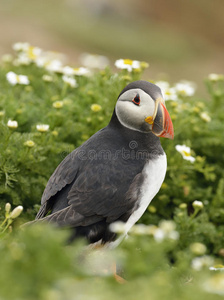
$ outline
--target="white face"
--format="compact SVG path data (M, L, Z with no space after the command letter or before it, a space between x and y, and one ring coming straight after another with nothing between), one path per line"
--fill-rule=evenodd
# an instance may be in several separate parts
M151 98L149 94L140 89L130 89L122 94L118 99L115 108L116 114L118 119L122 125L130 129L135 130L142 132L148 132L152 130L152 125L145 122L145 118L149 116L153 116L155 109L155 101Z

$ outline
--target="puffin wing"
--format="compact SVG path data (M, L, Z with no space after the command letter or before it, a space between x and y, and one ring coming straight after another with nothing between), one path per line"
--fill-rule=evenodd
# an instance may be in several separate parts
M51 208L51 205L49 204L49 200L65 187L66 185L70 184L75 180L78 170L77 149L65 157L65 158L58 166L53 173L50 178L43 193L41 201L41 206L39 211L35 219L39 219L45 216Z
M67 184L72 183L71 189L68 194L68 207L58 211L44 218L49 221L54 221L61 226L85 226L90 225L104 219L109 223L113 222L122 216L132 211L138 198L138 183L141 176L138 170L143 168L138 164L126 160L94 159L83 162L79 170L65 170L66 166L73 169L75 160L73 162L73 166L71 166L71 157L63 161L55 171L50 180L45 190L42 200L42 207L46 206L47 201Z
M107 222L112 222L116 220L121 216L134 207L136 201L136 193L132 193L135 197L130 197L130 193L127 193L135 183L136 169L135 163L133 166L128 165L128 173L126 163L128 162L117 160L110 160L108 161L96 161L83 170L83 172L78 176L71 189L68 195L69 203L72 206L73 210L87 217L94 216L100 216L106 219Z

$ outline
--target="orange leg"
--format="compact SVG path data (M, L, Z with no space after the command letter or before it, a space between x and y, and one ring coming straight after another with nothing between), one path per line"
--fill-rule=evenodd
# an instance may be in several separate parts
M123 284L127 282L126 280L119 275L117 273L117 268L116 263L113 263L112 267L113 273L115 279L118 283Z

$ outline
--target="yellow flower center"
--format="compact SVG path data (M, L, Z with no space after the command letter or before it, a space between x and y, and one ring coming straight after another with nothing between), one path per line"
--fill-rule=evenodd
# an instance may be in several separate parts
M182 151L183 155L186 156L191 156L191 154L190 153L183 150Z
M35 144L32 140L28 140L23 144L26 146L30 147L30 148L34 146Z
M148 68L149 66L150 65L146 62L141 62L140 65L142 69Z
M170 96L171 94L170 90L166 90L165 93L165 95Z
M31 46L28 48L28 52L26 53L28 53L28 57L33 60L38 56L34 54L34 48L35 47Z
M63 106L63 102L61 101L57 101L53 103L53 107L56 108L61 108Z
M134 60L127 59L125 59L123 60L124 64L131 65L132 65L133 61Z
M182 89L183 90L178 90L180 91L178 92L184 96L188 95L187 94L186 90Z
M93 104L91 105L91 109L93 112L97 112L101 110L103 108L99 105L97 104Z
M195 107L194 106L193 111L197 113L200 112L200 108L199 107Z
M53 131L52 132L53 137L54 136L58 136L58 132L55 130Z

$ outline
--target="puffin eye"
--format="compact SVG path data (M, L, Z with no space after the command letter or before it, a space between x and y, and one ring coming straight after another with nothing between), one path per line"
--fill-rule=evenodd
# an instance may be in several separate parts
M139 106L140 104L140 97L138 93L132 101L133 103Z

